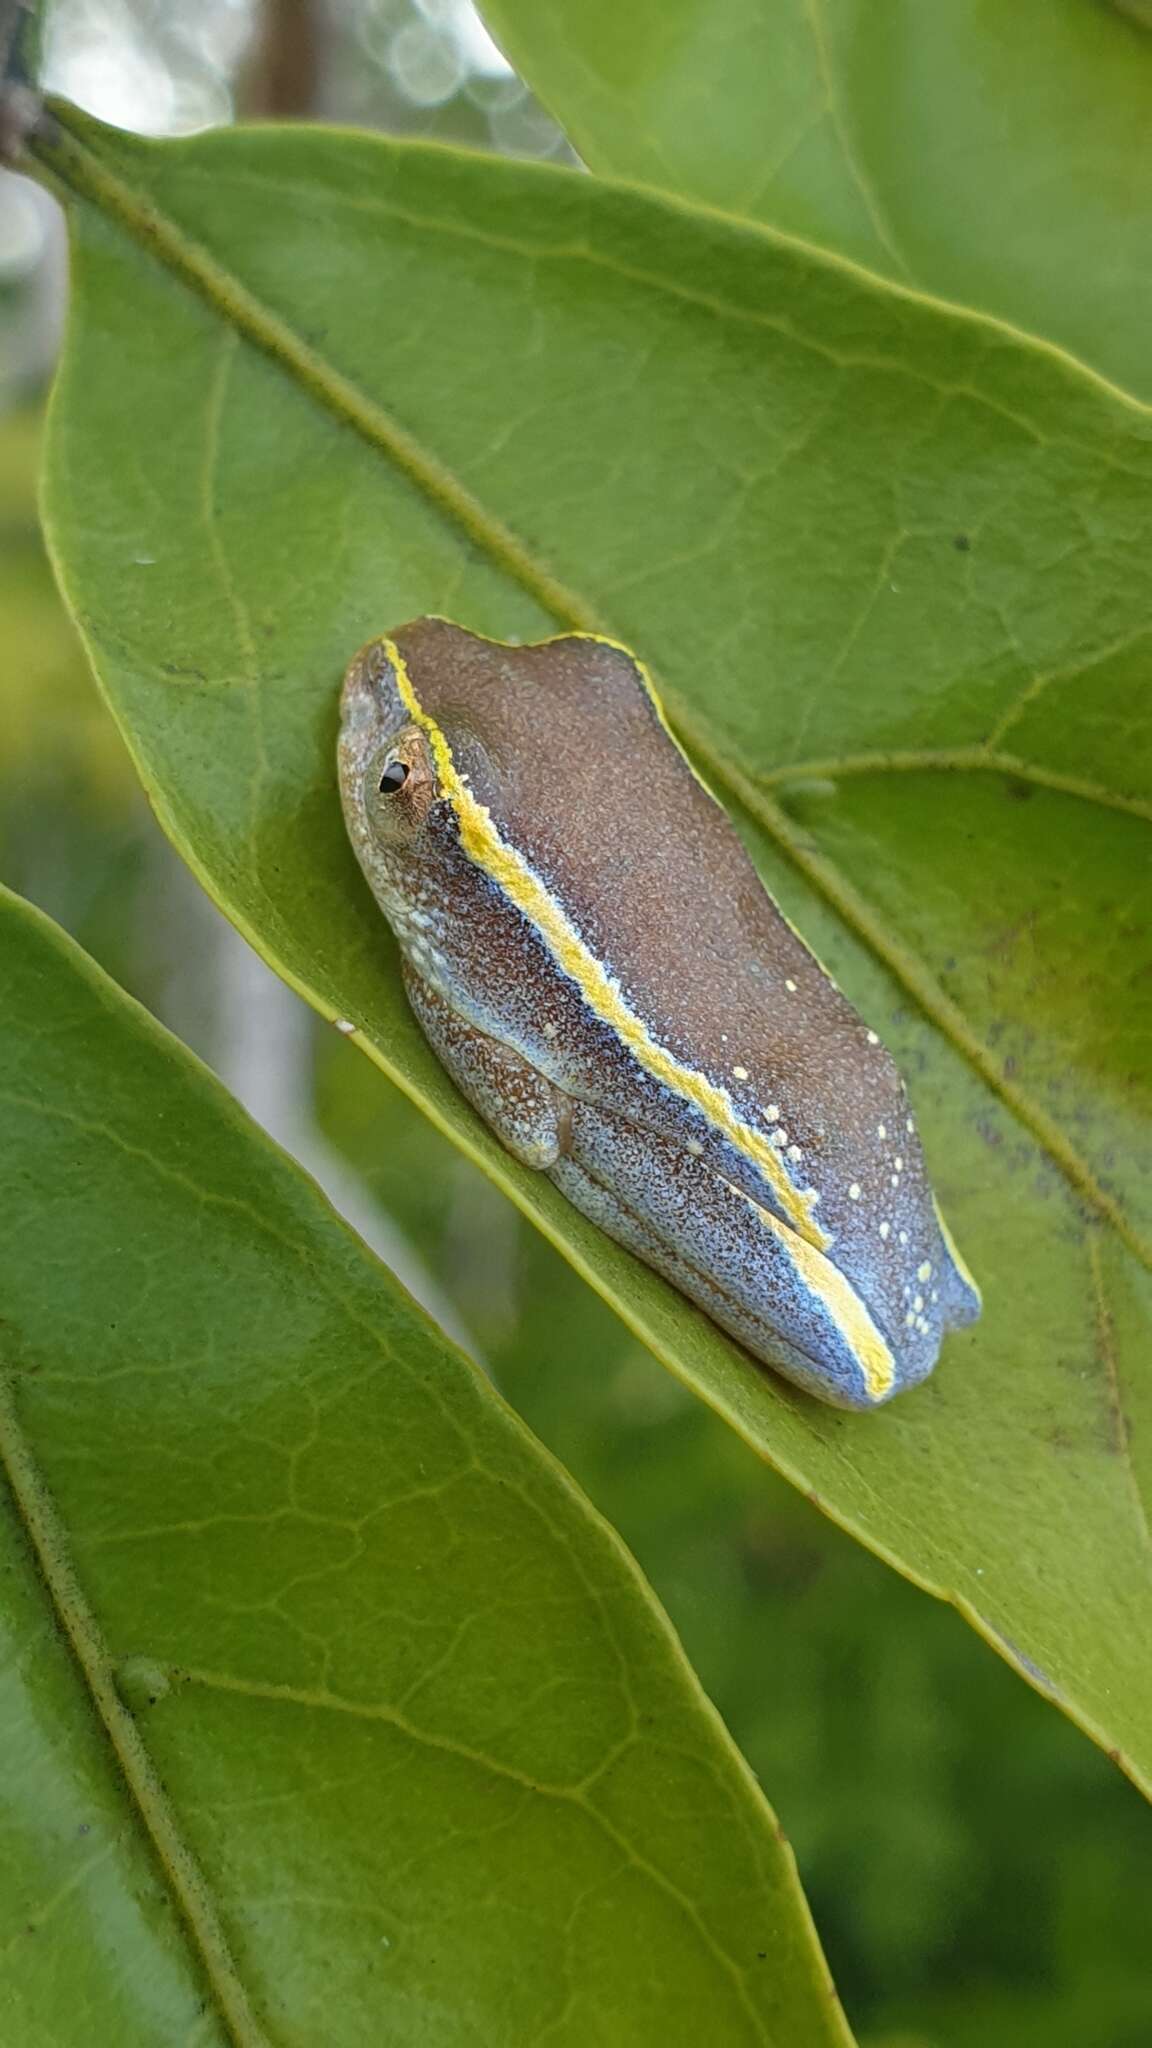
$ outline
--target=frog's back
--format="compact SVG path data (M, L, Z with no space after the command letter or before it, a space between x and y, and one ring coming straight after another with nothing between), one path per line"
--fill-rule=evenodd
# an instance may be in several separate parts
M430 618L404 627L392 639L410 676L419 678L420 711L441 735L460 785L460 801L484 821L471 842L474 857L514 890L522 871L532 878L521 906L601 1020L606 1019L636 1062L636 1107L655 1084L709 1122L762 1175L766 1202L799 1234L831 1255L888 1327L933 1351L940 1327L971 1320L979 1300L941 1230L904 1087L893 1062L768 896L734 828L671 739L644 671L626 649L578 634L526 647L504 646Z

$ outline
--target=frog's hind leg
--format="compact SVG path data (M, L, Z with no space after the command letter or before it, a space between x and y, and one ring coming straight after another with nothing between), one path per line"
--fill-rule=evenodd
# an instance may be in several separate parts
M621 1201L614 1191L571 1158L562 1158L548 1173L570 1201L605 1232L661 1275L755 1356L773 1364L806 1390L828 1400L827 1384L803 1355L795 1351L759 1318L732 1299L706 1274L697 1269Z
M802 1285L778 1230L746 1195L713 1173L688 1147L653 1137L612 1112L571 1097L516 1052L463 1017L421 976L404 966L408 998L427 1038L456 1083L512 1154L532 1168L546 1172L572 1203L607 1233L654 1268L754 1354L824 1401L848 1408L868 1408L894 1388L869 1388L826 1307Z
M458 1015L426 979L404 964L404 979L407 996L426 1037L457 1085L512 1154L528 1167L540 1170L550 1169L568 1145L572 1100L516 1052Z
M870 1410L903 1383L887 1343L834 1268L688 1148L653 1136L604 1108L574 1100L569 1147L549 1170L550 1179L599 1226L659 1271L756 1356L826 1402L850 1409Z

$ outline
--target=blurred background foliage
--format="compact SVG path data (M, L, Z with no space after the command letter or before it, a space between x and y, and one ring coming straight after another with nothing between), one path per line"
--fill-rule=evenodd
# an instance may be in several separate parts
M36 472L41 421L64 304L61 223L40 191L0 172L0 872L57 919L119 980L205 1058L482 1365L631 1545L680 1631L693 1663L784 1820L847 2009L865 2047L1145 2048L1152 2038L1146 1935L1152 1836L1147 1809L1102 1755L1036 1697L948 1610L926 1599L837 1531L672 1380L501 1198L366 1062L282 988L201 895L155 827L57 597L36 524ZM198 0L57 0L46 25L49 83L102 118L157 135L250 116L312 116L528 155L569 158L562 134L505 63L467 0Z

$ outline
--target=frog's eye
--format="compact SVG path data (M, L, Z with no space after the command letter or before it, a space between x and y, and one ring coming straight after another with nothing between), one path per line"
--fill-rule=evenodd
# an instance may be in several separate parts
M386 763L379 780L379 793L383 796L389 796L396 793L403 787L409 776L409 767L403 760L395 759Z

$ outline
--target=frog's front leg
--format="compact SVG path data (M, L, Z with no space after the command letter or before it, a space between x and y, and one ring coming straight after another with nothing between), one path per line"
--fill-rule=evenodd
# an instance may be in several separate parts
M458 1015L430 983L405 962L403 972L407 996L426 1037L460 1089L509 1150L522 1164L546 1172L569 1146L572 1100L516 1052Z

